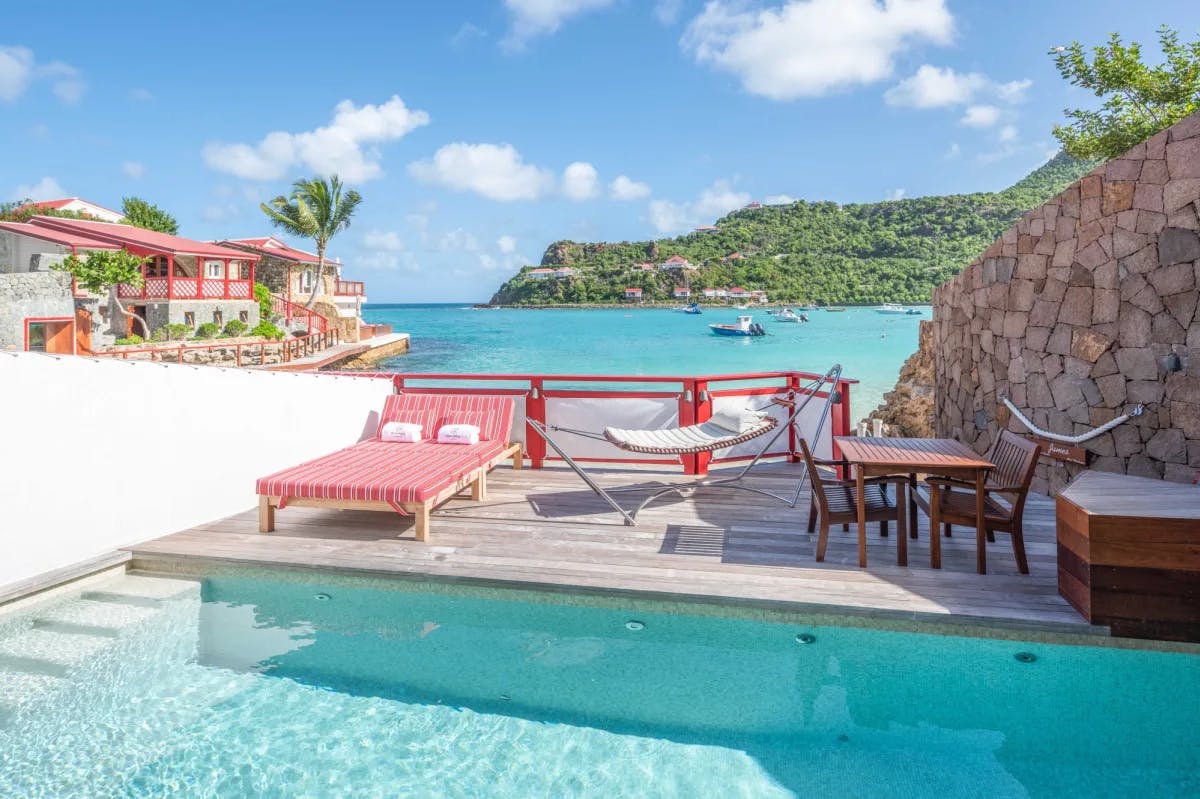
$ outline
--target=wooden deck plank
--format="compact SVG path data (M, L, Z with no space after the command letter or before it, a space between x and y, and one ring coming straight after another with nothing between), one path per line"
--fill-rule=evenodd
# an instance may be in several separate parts
M293 507L278 512L276 533L258 534L257 508L131 547L135 561L173 560L309 568L420 578L479 581L501 585L643 593L647 595L801 608L960 623L1094 631L1058 593L1053 502L1033 495L1026 512L1026 545L1032 574L1019 575L1006 535L989 546L990 574L976 575L973 531L963 528L942 544L942 570L930 569L928 519L921 519L919 541L909 541L909 566L896 566L895 527L885 539L872 524L868 536L869 568L857 567L857 536L834 527L824 563L814 562L815 535L807 534L807 494L795 510L746 492L704 491L687 500L671 498L642 512L637 527L627 527L567 469L517 470L502 467L491 474L487 501L475 502L461 494L433 514L428 544L412 540L412 521L395 514ZM678 474L641 470L601 471L597 480L607 487L663 482L689 482ZM800 473L798 466L768 464L752 483L757 487L790 494ZM632 493L622 498L628 504L637 504Z

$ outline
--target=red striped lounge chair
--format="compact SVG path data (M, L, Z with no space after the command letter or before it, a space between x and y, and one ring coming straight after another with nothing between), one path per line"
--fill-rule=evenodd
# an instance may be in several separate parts
M521 468L521 444L507 444L514 413L513 399L498 396L403 393L387 397L378 427L392 421L421 423L428 439L414 444L386 442L376 437L259 479L259 530L264 533L275 530L274 512L289 505L346 509L393 511L415 517L415 536L418 541L427 541L430 510L470 486L472 500L486 499L486 473L503 459L512 458L514 468ZM473 424L481 428L480 443L472 445L437 444L436 432L444 424Z

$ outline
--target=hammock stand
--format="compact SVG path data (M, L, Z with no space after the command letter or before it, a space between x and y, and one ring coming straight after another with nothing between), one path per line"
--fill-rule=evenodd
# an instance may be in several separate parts
M1143 405L1139 404L1130 412L1117 417L1102 425L1082 434L1071 436L1053 433L1042 429L1037 426L1020 412L1008 397L1002 397L1002 402L1013 415L1028 429L1035 435L1041 438L1062 443L1075 445L1080 444L1105 433L1132 418L1142 415L1145 409Z
M799 415L822 387L828 384L828 392L813 437L818 438L834 401L838 399L837 385L843 369L839 363L826 373L782 397L773 397L770 403L790 409L785 423L781 424L774 417L766 416L757 424L746 431L735 433L709 423L659 430L629 430L606 428L602 434L541 423L530 418L527 422L583 481L587 486L621 516L627 526L635 525L638 513L655 500L670 493L686 498L701 488L717 488L750 491L782 502L794 508L799 500L807 476L807 469L803 473L791 498L741 483L754 466L758 464L783 433L793 427ZM552 437L550 431L565 433L606 442L626 451L658 455L698 454L729 448L775 431L750 462L734 476L719 478L705 478L689 484L655 484L604 490ZM611 494L647 490L653 491L631 512L622 507Z

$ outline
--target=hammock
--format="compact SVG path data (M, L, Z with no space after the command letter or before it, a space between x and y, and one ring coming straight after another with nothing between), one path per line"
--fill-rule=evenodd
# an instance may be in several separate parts
M634 525L637 514L657 498L670 493L688 497L696 488L723 488L749 491L775 499L794 507L799 500L808 471L802 472L796 491L790 498L740 483L784 432L792 428L799 415L822 387L828 384L824 406L813 434L814 442L818 437L837 395L836 389L843 368L836 364L824 375L782 397L774 397L771 403L790 409L786 421L782 426L776 418L765 415L748 429L736 433L709 422L682 427L653 430L607 428L601 433L543 424L529 418L527 422L586 484L624 519L625 525ZM772 432L774 433L749 463L735 476L681 484L656 484L607 490L598 485L590 475L572 459L552 437L550 431L561 432L607 442L625 451L656 455L678 455L706 453L729 448ZM653 490L633 511L626 511L611 495L617 492Z
M1105 433L1132 418L1140 416L1144 411L1144 406L1140 403L1130 412L1115 418L1104 424L1088 432L1073 436L1062 435L1044 430L1037 426L1021 413L1007 397L1002 397L1002 401L1011 413L1031 432L1037 436L1049 440L1069 444L1080 444Z

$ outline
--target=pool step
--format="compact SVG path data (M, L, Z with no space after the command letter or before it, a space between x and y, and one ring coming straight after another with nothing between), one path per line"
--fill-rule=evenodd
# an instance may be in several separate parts
M80 593L78 597L31 610L19 617L8 620L0 632L0 725L23 706L69 685L74 673L120 643L122 639L163 614L171 600L199 597L199 584L195 582L126 574L117 576Z

